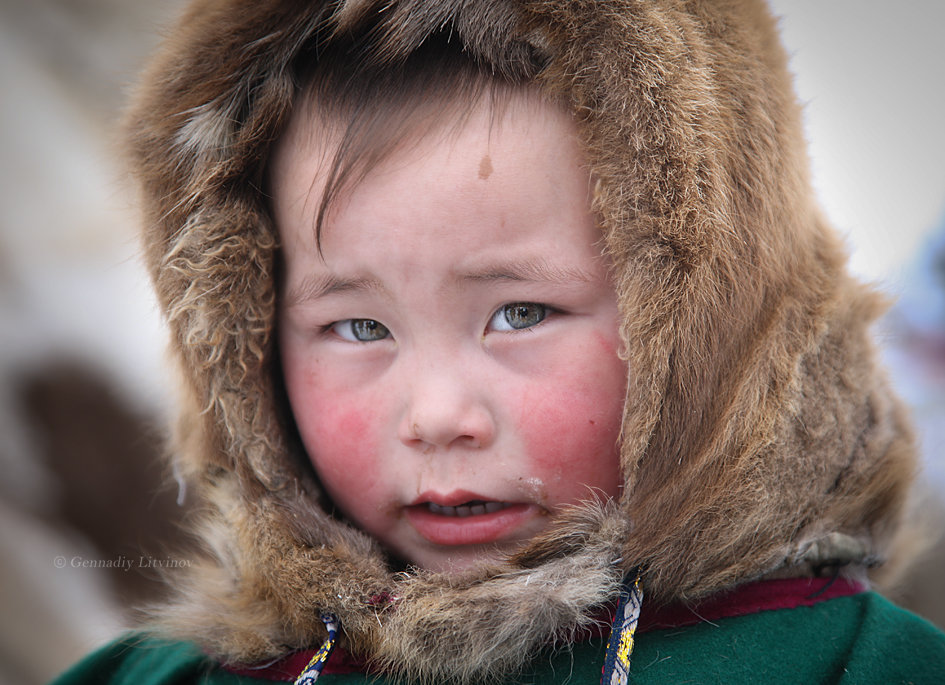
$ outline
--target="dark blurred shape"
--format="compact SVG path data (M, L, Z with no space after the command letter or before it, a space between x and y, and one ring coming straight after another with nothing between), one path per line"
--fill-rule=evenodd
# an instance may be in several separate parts
M945 593L941 590L945 584L945 539L943 535L943 526L945 526L945 505L940 496L930 497L923 503L924 513L922 519L930 537L920 543L927 548L924 552L908 571L897 587L895 597L903 606L920 615L945 630Z
M130 569L106 568L119 605L126 610L162 597L165 591L156 568L147 563L147 559L183 558L181 526L186 510L176 504L176 488L162 464L160 449L162 439L152 420L138 413L119 397L107 381L88 367L60 360L24 378L21 383L23 414L39 438L37 447L58 488L57 500L51 510L59 521L48 521L52 526L65 525L80 533L95 546L104 560L125 558L134 562Z

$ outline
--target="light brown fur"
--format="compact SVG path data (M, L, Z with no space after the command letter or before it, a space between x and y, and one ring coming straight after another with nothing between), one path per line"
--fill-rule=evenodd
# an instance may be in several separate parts
M132 154L145 193L147 258L185 380L174 455L208 511L200 528L208 552L162 615L165 632L194 640L226 661L251 661L314 645L323 637L319 611L339 614L348 646L398 673L435 682L479 682L517 669L540 649L582 627L614 595L624 572L641 563L650 601L691 600L764 575L804 575L833 564L854 572L881 562L897 526L912 475L913 449L905 416L875 361L867 329L883 307L878 297L845 274L845 251L816 208L809 185L799 112L771 16L757 0L576 2L472 0L324 3L202 0L192 7L150 69L128 117ZM387 6L374 57L394 60L446 25L472 54L502 73L534 79L573 108L598 186L595 202L615 271L630 378L621 440L626 492L619 503L579 507L509 561L462 580L419 570L394 574L374 541L324 511L322 496L287 428L273 379L276 234L266 208L261 175L271 144L286 124L297 91L288 64L319 26L352 32L380 6Z

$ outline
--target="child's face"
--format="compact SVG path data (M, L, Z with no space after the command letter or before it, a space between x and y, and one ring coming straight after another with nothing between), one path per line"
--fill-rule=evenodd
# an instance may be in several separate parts
M489 109L480 105L458 131L445 126L390 156L333 204L317 250L313 227L324 181L324 147L311 143L314 118L299 114L278 148L273 169L274 212L283 243L286 272L279 316L279 340L287 391L301 437L324 487L347 517L404 560L428 569L458 571L514 550L544 529L561 506L597 497L617 495L621 485L617 452L627 367L618 357L617 303L598 244L601 235L589 207L589 179L569 116L531 95L517 96L499 121L490 126Z

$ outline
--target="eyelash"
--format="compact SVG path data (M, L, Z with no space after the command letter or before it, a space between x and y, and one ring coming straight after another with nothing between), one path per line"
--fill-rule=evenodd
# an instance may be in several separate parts
M522 301L509 303L501 306L490 316L487 329L505 333L529 331L544 323L550 315L557 314L562 311L543 303ZM376 342L390 338L390 330L382 323L373 319L352 318L336 321L322 327L323 333L332 333L346 341L360 343ZM533 323L519 327L512 324L509 320L509 312L516 308L523 310L536 307L540 309L539 314L540 318ZM363 335L365 328L369 332L379 332L382 336L372 339L362 339L356 329L360 323ZM504 314L504 321L499 320ZM501 321L501 325L495 325Z

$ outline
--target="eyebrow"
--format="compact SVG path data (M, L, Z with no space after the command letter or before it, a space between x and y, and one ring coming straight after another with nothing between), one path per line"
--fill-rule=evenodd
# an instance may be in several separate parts
M592 275L581 269L562 267L539 260L535 261L514 262L494 266L479 270L460 273L459 279L465 281L527 281L566 284L577 282L589 282L594 280Z
M286 293L285 304L290 307L338 293L354 291L372 291L385 292L384 286L374 278L362 278L348 279L329 274L308 276Z
M487 267L483 269L458 273L457 280L464 282L481 282L500 281L557 283L562 285L591 282L593 278L590 274L580 269L559 267L542 261L515 262ZM285 301L286 306L290 307L338 293L349 292L387 292L382 283L374 278L344 278L331 274L308 276L286 293Z

